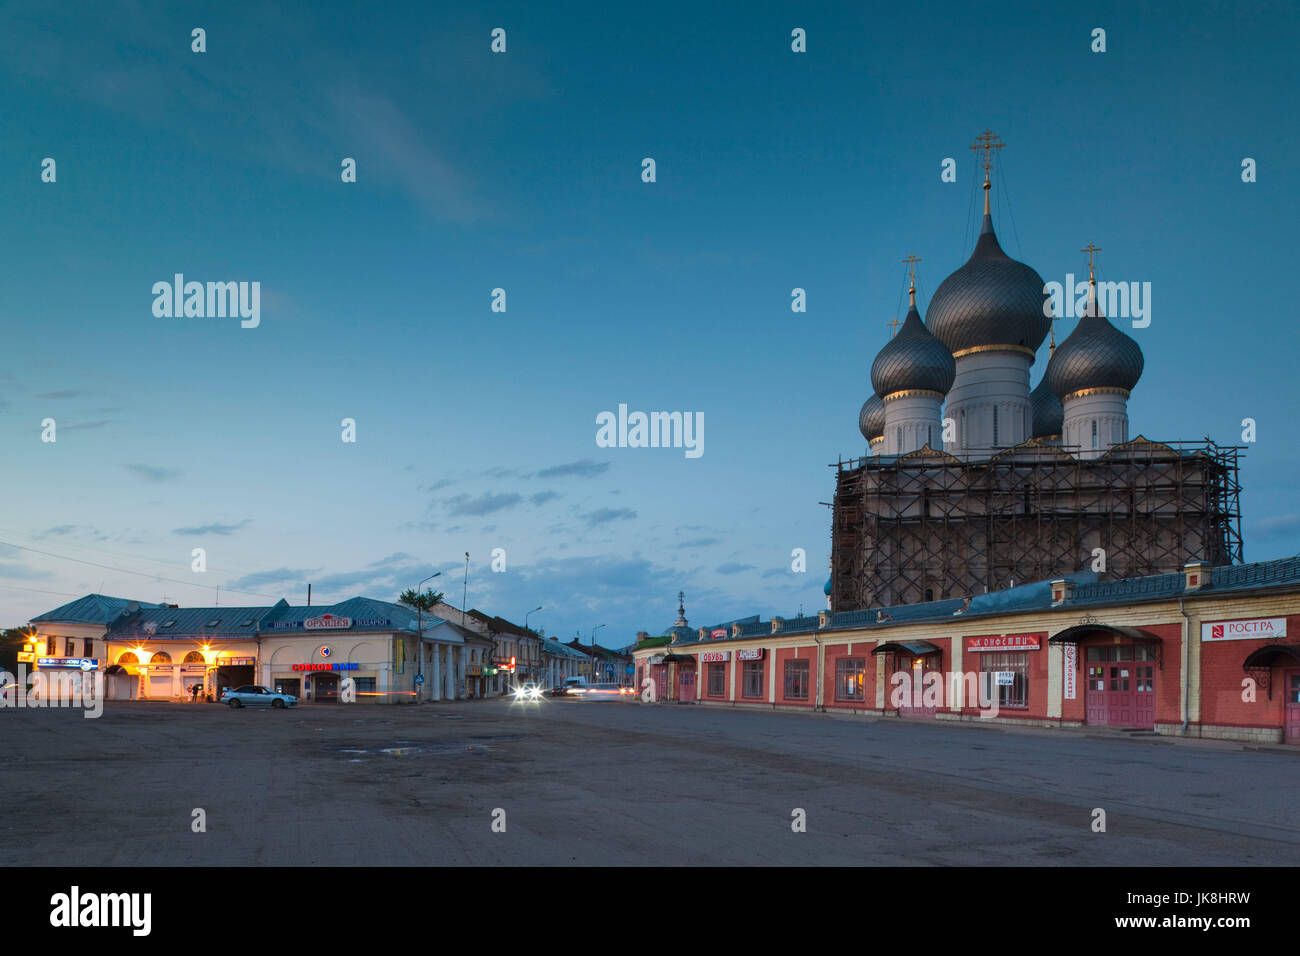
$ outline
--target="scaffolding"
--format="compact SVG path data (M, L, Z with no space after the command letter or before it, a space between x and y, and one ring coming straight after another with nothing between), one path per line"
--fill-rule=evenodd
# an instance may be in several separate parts
M1156 443L1140 436L1093 458L1081 458L1058 446L1035 439L982 460L965 460L927 448L898 457L838 461L836 492L833 504L831 610L839 612L969 596L1032 581L1049 579L1093 565L1100 548L1104 553L1106 577L1131 577L1175 572L1194 559L1221 565L1243 562L1239 499L1239 455L1244 446L1221 446L1209 441Z

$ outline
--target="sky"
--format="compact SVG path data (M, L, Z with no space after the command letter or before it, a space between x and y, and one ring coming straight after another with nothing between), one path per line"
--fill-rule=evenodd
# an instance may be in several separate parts
M874 356L906 309L904 256L919 255L920 304L974 248L981 177L969 145L988 127L1007 144L994 160L994 218L1003 248L1053 282L1086 275L1085 244L1100 245L1099 279L1152 283L1151 326L1133 330L1147 364L1130 402L1130 435L1241 444L1244 417L1257 423L1242 464L1245 559L1298 552L1296 328L1285 304L1300 213L1293 4L656 3L312 4L19 3L0 7L1 329L0 436L10 453L0 511L0 625L13 626L89 591L180 605L306 603L361 595L390 600L435 570L449 601L529 624L553 636L623 646L673 623L680 589L691 625L824 608L835 461L865 454L857 422ZM153 286L179 272L188 280L260 282L260 320L155 316ZM703 415L704 450L598 447L597 416L619 408ZM792 289L805 289L807 312L791 312ZM1257 181L1242 182L1242 159L1255 159ZM343 158L356 160L356 182L342 182ZM791 51L793 29L806 31L806 53ZM1094 28L1106 30L1106 52L1092 53ZM506 52L491 52L493 29L505 30ZM206 30L206 52L193 52L192 29ZM55 159L55 182L41 181L44 158ZM940 179L951 156L958 181Z

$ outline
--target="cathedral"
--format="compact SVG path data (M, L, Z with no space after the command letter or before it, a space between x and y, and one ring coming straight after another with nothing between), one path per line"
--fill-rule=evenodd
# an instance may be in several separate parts
M1091 567L1106 578L1179 572L1188 561L1241 562L1237 447L1131 438L1127 402L1144 369L1144 357L1138 343L1110 322L1099 309L1091 245L1087 309L1069 336L1056 347L1051 302L1044 279L1030 266L1008 257L999 244L990 210L990 155L1002 145L987 131L973 148L984 151L984 211L980 234L969 259L938 286L922 319L916 300L914 257L909 257L909 311L895 334L873 359L870 376L873 393L860 410L859 425L871 457L839 463L834 508L830 608L841 611L964 597ZM1042 380L1031 388L1031 368L1051 332L1050 356Z

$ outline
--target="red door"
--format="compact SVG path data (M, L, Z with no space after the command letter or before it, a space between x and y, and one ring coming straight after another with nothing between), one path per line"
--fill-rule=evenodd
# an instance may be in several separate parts
M1150 729L1154 728L1155 696L1155 647L1146 645L1109 645L1087 647L1086 720L1087 724Z
M1300 744L1300 669L1291 669L1284 674L1286 692L1285 703L1285 742L1289 744Z
M679 665L678 669L679 685L678 697L681 702L693 702L695 698L695 688L696 672L695 668Z

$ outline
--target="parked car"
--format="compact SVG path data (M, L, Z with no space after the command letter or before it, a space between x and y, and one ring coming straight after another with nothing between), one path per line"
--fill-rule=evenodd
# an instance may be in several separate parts
M226 703L235 710L245 706L268 706L280 709L295 706L298 699L292 695L274 692L262 686L248 685L231 690L227 690L220 699L220 703Z
M589 688L585 678L581 676L572 676L565 679L563 687L565 696L573 696L580 697L585 696Z

